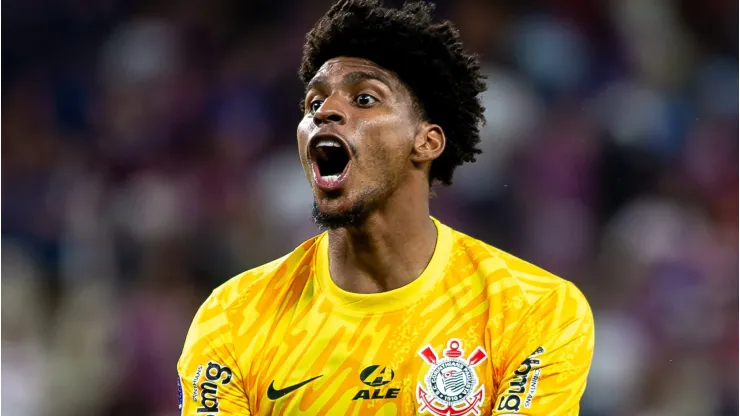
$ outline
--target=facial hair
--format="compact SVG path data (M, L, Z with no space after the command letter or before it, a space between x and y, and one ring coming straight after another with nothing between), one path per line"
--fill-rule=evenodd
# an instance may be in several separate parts
M337 213L325 213L320 210L316 201L314 201L312 211L312 218L314 222L319 228L322 231L332 230L347 227L355 227L361 225L367 216L367 212L365 203L361 201L356 204L351 208L349 210Z

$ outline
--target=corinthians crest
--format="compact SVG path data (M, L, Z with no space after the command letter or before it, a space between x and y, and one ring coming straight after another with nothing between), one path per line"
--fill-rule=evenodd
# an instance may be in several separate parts
M426 390L419 382L417 390L417 400L420 405L419 412L423 413L427 411L440 416L463 416L472 413L477 415L484 399L484 385L475 390L479 383L474 367L486 358L486 352L478 346L469 357L465 360L461 341L457 339L452 339L447 343L448 347L444 352L444 357L439 358L432 347L428 345L419 352L424 361L431 366L425 378Z

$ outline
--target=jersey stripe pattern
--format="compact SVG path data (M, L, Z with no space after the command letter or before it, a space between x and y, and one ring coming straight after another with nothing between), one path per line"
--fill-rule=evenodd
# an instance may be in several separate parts
M196 313L177 367L183 391L182 415L194 415L577 415L591 362L594 343L593 317L586 299L573 284L502 251L452 229L433 219L438 231L435 253L421 276L402 288L378 294L347 293L333 283L329 272L328 233L321 234L309 240L284 257L234 277L213 292Z

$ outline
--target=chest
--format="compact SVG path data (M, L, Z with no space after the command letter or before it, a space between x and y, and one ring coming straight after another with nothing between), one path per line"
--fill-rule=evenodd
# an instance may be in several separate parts
M262 345L243 366L247 368L246 387L253 414L362 415L408 415L412 414L459 415L489 413L495 386L490 354L490 343L486 338L486 313L475 318L461 319L459 314L424 314L424 310L412 308L399 314L363 317L355 317L323 312L319 308L307 312L305 317L287 319L288 324L276 323Z

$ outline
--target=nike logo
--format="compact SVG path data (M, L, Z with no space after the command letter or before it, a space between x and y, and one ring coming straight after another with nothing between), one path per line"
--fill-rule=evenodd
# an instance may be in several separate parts
M272 400L276 400L294 391L315 380L323 376L321 375L309 379L294 385L281 389L274 389L274 379L268 388L267 393L268 399Z

